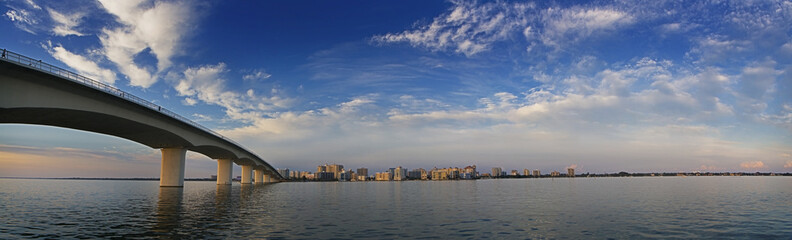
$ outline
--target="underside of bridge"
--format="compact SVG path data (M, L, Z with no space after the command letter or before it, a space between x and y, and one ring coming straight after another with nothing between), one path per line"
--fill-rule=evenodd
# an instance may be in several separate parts
M26 65L2 57L0 61L0 123L11 123L56 126L104 134L124 138L154 148L162 150L161 186L183 187L185 154L186 150L195 151L218 161L218 184L231 184L231 164L235 163L243 167L243 183L250 183L252 179L252 171L256 171L256 183L265 182L264 179L283 179L274 168L256 155L228 139L192 122L178 119L165 113L172 113L163 108L107 85L82 79L75 80L72 73L64 75L65 70L52 71L55 67L40 63Z

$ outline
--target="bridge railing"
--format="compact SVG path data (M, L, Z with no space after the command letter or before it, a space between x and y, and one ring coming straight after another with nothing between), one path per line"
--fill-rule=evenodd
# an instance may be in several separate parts
M107 84L58 67L17 53L2 49L2 56L0 59L26 67L44 72L67 79L98 90L106 92L126 100L151 109L200 129L236 145L252 154L254 153L240 144L212 130L176 113L166 109L161 106Z

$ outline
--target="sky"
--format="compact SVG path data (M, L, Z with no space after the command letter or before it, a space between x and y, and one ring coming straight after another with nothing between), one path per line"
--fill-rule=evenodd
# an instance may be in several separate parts
M367 167L376 172L390 167L423 168L476 165L482 173L492 168L558 170L574 167L579 173L703 171L792 172L792 1L422 1L152 1L148 0L52 1L3 1L0 7L0 47L65 68L112 85L174 111L243 144L275 167L314 172L318 164L337 163L349 168ZM111 136L48 126L1 124L0 133L0 176L35 177L158 177L160 152L140 144ZM188 155L186 177L205 177L216 173L216 161L191 151Z

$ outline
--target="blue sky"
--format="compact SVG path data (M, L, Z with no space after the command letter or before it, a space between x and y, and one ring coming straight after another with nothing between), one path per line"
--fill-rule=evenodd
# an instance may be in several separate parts
M338 163L350 168L367 167L375 171L400 165L409 168L477 165L481 168L560 170L574 166L579 172L656 171L760 171L791 172L792 160L792 1L537 1L99 1L51 2L27 0L2 2L0 47L61 66L113 85L175 111L244 144L277 167L313 171L318 164ZM45 126L0 125L0 176L156 177L159 172L159 153L140 144L109 136ZM203 177L215 173L216 162L201 155L189 153L186 177Z

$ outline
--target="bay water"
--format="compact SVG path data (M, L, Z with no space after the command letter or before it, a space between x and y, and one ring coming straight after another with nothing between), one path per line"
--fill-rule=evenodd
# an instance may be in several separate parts
M157 181L12 179L0 179L0 239L35 238L215 238L238 239L435 239L637 239L652 238L675 239L792 239L792 177L649 177L505 179L457 181L352 182L288 182L272 184L219 186L212 182L185 182L184 188L160 188Z

